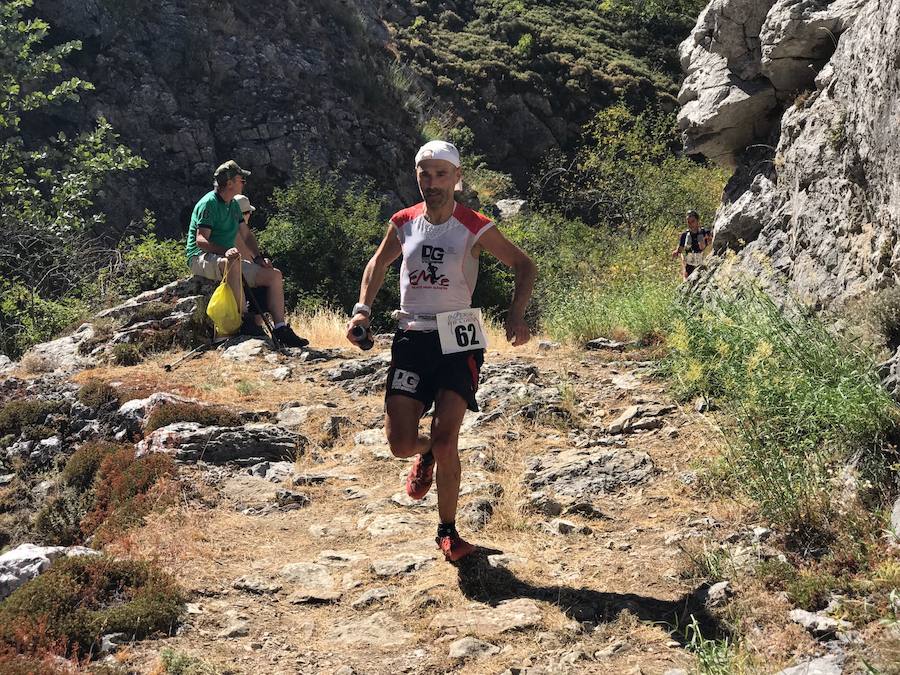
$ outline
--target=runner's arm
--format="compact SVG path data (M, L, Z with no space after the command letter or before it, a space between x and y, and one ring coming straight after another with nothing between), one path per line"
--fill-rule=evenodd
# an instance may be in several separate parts
M479 245L513 270L515 279L513 298L506 318L506 335L508 340L517 347L525 344L530 338L530 331L524 319L525 310L531 298L537 273L536 265L527 254L509 240L495 227L490 227L478 240Z
M384 237L375 253L366 265L362 278L359 297L359 303L371 306L384 281L387 269L402 253L402 247L397 235L393 224L389 224ZM370 318L361 313L357 313L348 324L348 338L352 341L350 332L355 325L362 325L368 327Z

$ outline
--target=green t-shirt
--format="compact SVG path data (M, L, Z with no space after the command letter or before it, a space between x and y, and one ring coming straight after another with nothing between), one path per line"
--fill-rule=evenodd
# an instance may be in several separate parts
M227 249L234 246L242 217L240 207L236 201L232 199L229 203L224 202L214 190L202 197L195 206L191 217L186 246L186 258L189 265L192 257L204 253L196 244L197 227L209 228L211 232L209 241Z

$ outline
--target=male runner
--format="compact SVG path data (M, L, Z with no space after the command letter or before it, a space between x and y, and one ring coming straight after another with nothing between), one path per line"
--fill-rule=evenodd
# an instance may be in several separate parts
M410 497L421 500L428 492L436 463L439 520L436 542L448 561L455 561L473 552L475 547L462 539L455 528L461 469L458 451L458 434L466 409L477 410L475 395L484 352L482 328L462 317L470 307L477 276L479 254L485 249L515 271L515 289L506 321L506 338L517 347L526 343L531 336L523 315L532 292L536 269L530 258L502 234L488 218L454 201L454 188L462 178L458 148L441 140L426 143L416 155L416 177L424 202L396 213L390 220L384 239L364 270L358 303L354 306L346 337L353 343L352 330L356 325L368 328L372 304L384 280L387 267L401 255L401 310L395 314L400 322L392 344L392 360L387 379L385 430L393 455L404 458L418 455L407 477L406 490ZM419 419L435 403L430 438L418 435ZM445 343L437 329L439 321L453 327Z
M699 267L703 265L708 246L712 242L713 234L700 226L699 214L693 210L689 210L686 215L688 229L681 233L678 244L671 254L673 258L681 256L682 276L685 281Z

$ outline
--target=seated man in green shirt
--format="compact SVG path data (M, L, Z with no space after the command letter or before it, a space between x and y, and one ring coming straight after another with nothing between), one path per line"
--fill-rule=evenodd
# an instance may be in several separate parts
M239 204L234 198L242 193L249 171L241 169L234 160L229 160L218 167L214 174L214 189L202 197L194 207L187 237L186 254L188 266L195 275L218 281L223 277L226 258L240 257L239 247L253 254L253 261L242 259L241 266L243 276L250 287L262 286L267 288L269 310L275 325L274 336L282 345L290 347L302 347L308 344L307 340L296 335L285 322L284 290L282 273L266 258L260 254L256 241L243 218Z

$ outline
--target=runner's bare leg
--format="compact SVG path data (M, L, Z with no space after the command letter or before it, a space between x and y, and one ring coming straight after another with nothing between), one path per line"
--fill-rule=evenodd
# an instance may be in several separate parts
M397 457L404 458L427 452L431 444L431 440L425 436L419 435L419 421L424 411L424 405L419 401L410 397L401 395L391 395L386 398L385 432L393 455Z
M431 447L436 463L436 474L439 518L441 523L451 523L455 521L460 487L461 468L458 450L458 440L460 427L467 408L467 403L458 393L448 390L439 390L436 399L432 427Z

